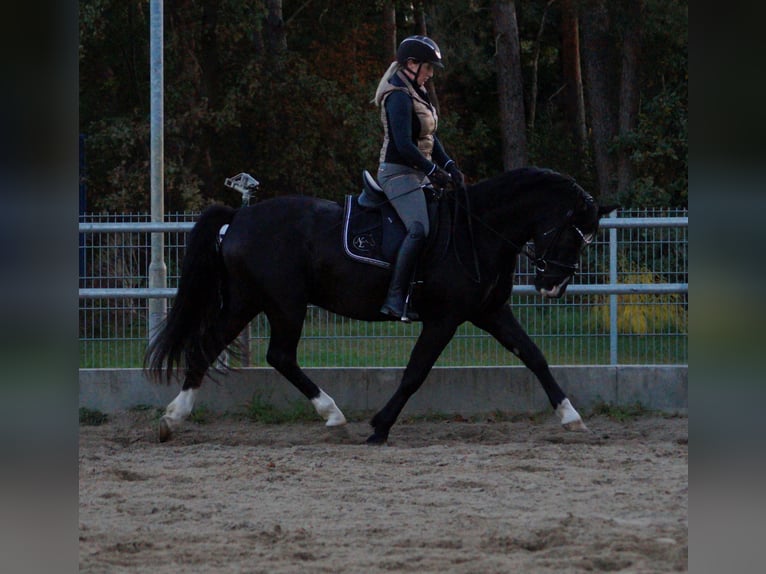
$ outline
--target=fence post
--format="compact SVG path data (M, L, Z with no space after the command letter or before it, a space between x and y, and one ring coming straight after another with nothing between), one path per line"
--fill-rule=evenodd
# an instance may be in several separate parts
M164 87L163 51L164 47L163 0L150 0L150 135L151 221L161 223L164 219ZM151 233L151 257L148 278L150 288L165 288L167 284L167 269L164 259L164 232ZM167 312L167 300L163 298L151 298L148 305L148 332L151 340Z
M86 160L85 151L85 134L79 134L79 214L78 221L83 223L87 208ZM85 238L85 234L79 232L79 283L80 287L85 287L84 280L86 276L86 252L85 248L86 244Z
M610 321L610 365L615 366L618 362L618 295L615 293L610 293L609 298L610 309L609 313ZM610 274L609 281L611 286L616 286L618 282L617 255L617 229L613 227L609 229L609 264Z
M242 367L248 367L251 365L250 340L250 323L240 334L239 337L239 341L241 345L241 350L242 354L241 359Z

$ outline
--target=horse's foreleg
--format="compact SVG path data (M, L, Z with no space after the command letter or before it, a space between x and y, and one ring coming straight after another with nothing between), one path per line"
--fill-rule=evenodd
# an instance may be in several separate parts
M538 347L530 338L518 322L510 309L509 305L505 305L499 309L472 321L477 326L486 331L494 337L507 349L516 355L538 378L563 426L568 430L588 431L582 419L553 377L546 359Z
M341 410L338 408L334 400L321 389L319 391L319 395L312 399L311 401L316 411L326 422L326 426L331 427L338 426L346 424L347 421Z
M286 378L305 396L310 400L316 411L326 422L326 426L333 427L346 424L346 418L331 397L317 386L302 370L297 361L297 347L300 335L303 319L290 321L270 315L271 335L267 356L267 362Z
M568 398L565 398L556 408L556 413L560 418L562 426L568 430L579 431L587 431L589 430L578 413L571 404Z
M391 429L408 400L421 386L439 356L456 331L457 324L449 323L430 323L424 323L423 329L415 345L399 386L389 401L373 418L370 423L374 430L373 434L366 440L368 444L384 444L387 440Z

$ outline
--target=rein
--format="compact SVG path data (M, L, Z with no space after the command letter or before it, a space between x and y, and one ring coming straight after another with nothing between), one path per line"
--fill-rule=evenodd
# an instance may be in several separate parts
M467 190L467 188L464 194L465 198L465 204L460 206L460 199L455 195L455 213L458 207L463 207L467 213L467 217L472 246L475 254L475 247L473 233L472 220L478 221L482 226L503 241L511 246L518 252L526 256L531 261L535 261L534 253L529 249L527 245L520 246L507 238L501 233L489 225L480 218L474 215L471 210Z
M543 233L543 237L555 232L554 238L546 246L542 254L538 257L529 245L520 246L506 237L481 219L472 213L467 188L464 194L465 202L462 206L467 214L467 219L476 272L475 282L480 282L480 274L471 220L476 220L486 229L520 253L527 257L527 259L534 263L536 269L540 272L545 272L550 265L569 271L571 276L579 271L579 261L571 264L545 258L549 248L557 243L558 238L567 226L571 226L579 235L583 241L584 245L589 245L594 239L592 234L585 235L582 230L570 221L574 211L568 210L565 221ZM455 195L455 217L453 221L453 230L457 217L457 211L461 199ZM458 261L463 264L458 255Z
M466 216L474 266L475 276L469 276L471 280L478 284L481 282L481 273L478 259L478 255L475 244L472 221L474 217L471 210L469 197L467 191L464 187L463 194L465 201L464 209ZM461 259L455 240L454 242L456 224L458 217L458 209L461 207L459 199L455 193L455 204L452 225L453 248L459 264L465 269L466 266Z

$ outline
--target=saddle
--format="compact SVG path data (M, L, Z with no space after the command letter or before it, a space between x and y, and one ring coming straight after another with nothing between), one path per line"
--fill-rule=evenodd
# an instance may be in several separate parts
M404 225L380 186L366 169L363 173L363 188L360 194L345 196L342 243L346 255L356 261L387 269L391 267L395 260L400 246L406 233ZM424 250L424 254L430 250L437 237L442 234L438 232L439 212L437 198L434 193L426 193L431 232Z

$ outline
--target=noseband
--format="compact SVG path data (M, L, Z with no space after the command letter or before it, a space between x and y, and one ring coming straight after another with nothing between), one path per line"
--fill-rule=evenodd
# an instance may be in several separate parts
M580 228L569 222L565 222L564 224L550 229L543 234L544 237L554 232L553 239L547 244L542 254L538 257L535 256L533 249L525 248L525 254L529 259L533 261L538 272L544 273L550 266L565 270L569 276L575 275L579 269L579 261L571 264L555 260L547 259L546 256L551 246L555 245L564 229L570 227L574 229L581 238L584 245L588 245L593 242L594 234L584 234Z

